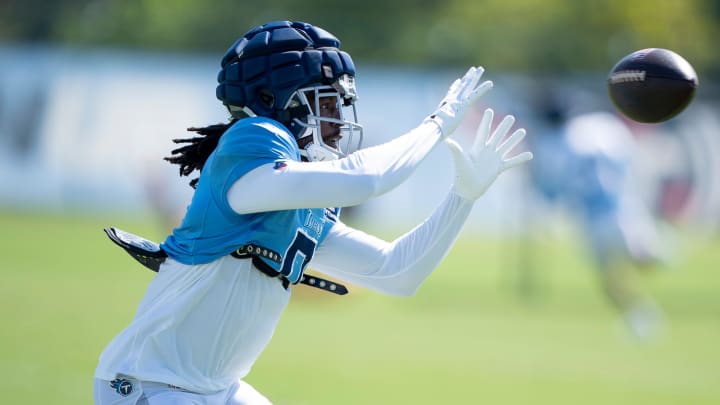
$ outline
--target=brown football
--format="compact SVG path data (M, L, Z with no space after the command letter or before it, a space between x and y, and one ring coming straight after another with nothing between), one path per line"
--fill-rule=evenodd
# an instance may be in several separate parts
M608 87L609 95L616 108L626 116L635 121L645 123L656 123L668 120L683 111L694 97L698 84L697 74L691 64L675 52L660 48L649 48L636 51L622 58L611 70L608 79Z

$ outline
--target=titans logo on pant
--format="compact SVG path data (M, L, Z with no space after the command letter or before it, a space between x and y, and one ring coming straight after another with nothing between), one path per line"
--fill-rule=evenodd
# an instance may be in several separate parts
M126 396L132 393L133 389L132 382L126 379L115 379L110 382L111 387L119 394L123 396Z

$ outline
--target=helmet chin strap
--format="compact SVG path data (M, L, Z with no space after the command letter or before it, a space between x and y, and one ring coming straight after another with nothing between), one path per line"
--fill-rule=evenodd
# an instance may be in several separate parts
M297 125L304 127L304 134L297 139L301 139L307 137L313 138L304 146L306 147L300 149L300 155L310 162L314 162L335 160L340 158L340 153L333 151L329 146L325 145L319 132L320 131L319 124L311 126L308 125L299 120L295 119Z
M305 157L308 161L313 162L327 161L339 159L339 155L328 148L317 144L311 141L305 148L300 150L301 156Z

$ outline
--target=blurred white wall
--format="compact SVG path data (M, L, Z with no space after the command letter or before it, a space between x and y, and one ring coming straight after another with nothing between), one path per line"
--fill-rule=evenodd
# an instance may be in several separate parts
M56 210L136 211L165 210L183 211L190 197L189 178L180 178L174 166L162 160L174 146L171 139L187 137L186 128L225 121L226 112L214 94L219 63L216 57L115 51L89 51L0 46L0 206L17 206ZM360 98L358 106L361 122L365 125L365 146L386 141L414 127L433 110L451 82L464 71L431 71L365 66L359 61L358 83ZM448 151L441 148L434 151L410 180L395 190L354 210L355 219L375 226L404 227L413 225L427 216L448 190L453 172ZM522 171L518 170L502 177L478 203L471 220L472 227L497 231L519 228L517 218L525 203ZM532 137L534 123L528 110L529 94L524 86L531 78L508 77L489 71L484 76L496 82L495 87L470 115L456 136L462 142L469 142L482 110L490 105L499 115L513 113ZM703 145L694 144L702 167L692 169L704 175L705 189L696 209L708 217L716 214L717 209L709 208L708 199L718 199L716 161ZM686 131L708 133L714 141L720 126L716 115L693 105L684 115L706 117L699 121L688 121ZM652 173L652 155L643 160L649 162Z

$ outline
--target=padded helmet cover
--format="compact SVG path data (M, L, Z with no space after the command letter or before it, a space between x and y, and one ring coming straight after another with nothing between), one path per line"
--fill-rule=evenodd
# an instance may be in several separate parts
M222 59L216 91L217 98L227 106L246 107L257 115L272 118L284 123L288 121L288 114L278 114L288 107L288 102L294 92L300 88L315 84L332 85L343 73L355 77L355 67L349 54L339 50L340 41L330 33L322 29L303 22L277 21L254 28L241 37L231 46Z

